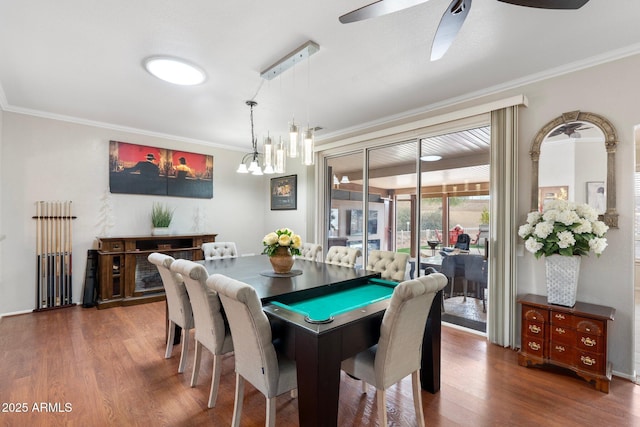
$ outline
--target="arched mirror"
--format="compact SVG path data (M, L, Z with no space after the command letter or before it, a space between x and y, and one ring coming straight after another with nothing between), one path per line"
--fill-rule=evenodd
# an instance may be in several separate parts
M593 113L574 111L563 114L547 123L536 135L531 146L530 153L532 164L531 211L540 210L545 200L561 198L579 203L587 203L598 211L601 219L611 228L618 228L618 215L616 209L615 156L618 141L615 129L609 121L601 116Z

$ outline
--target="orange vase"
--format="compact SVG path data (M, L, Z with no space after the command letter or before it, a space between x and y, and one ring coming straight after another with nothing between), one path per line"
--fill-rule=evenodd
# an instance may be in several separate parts
M287 247L283 247L281 246L276 249L272 256L268 257L275 273L289 273L294 263L294 260Z

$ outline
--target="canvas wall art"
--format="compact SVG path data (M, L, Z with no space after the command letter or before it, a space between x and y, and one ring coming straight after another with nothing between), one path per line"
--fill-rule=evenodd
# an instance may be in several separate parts
M109 150L109 180L111 193L141 194L201 198L213 198L213 156L189 152L165 149L116 141L110 141Z

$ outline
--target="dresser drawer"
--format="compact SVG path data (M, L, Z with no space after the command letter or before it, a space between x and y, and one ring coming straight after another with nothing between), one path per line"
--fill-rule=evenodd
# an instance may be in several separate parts
M590 335L596 335L600 336L604 335L605 326L603 322L598 320L577 318L576 321L576 330L579 332L583 332Z
M553 325L562 326L568 328L574 328L574 316L568 313L553 311L552 309L550 317L550 323Z
M604 354L598 354L577 350L576 351L575 364L578 368L602 374L606 374L605 358Z
M575 346L576 342L576 331L563 325L559 325L551 324L550 327L550 336L552 341L557 341L562 342L571 346Z
M527 337L523 337L522 350L527 353L533 356L536 356L541 358L545 356L544 345L544 340L542 337L539 339L526 336Z
M573 346L568 344L564 342L551 341L549 351L549 358L553 361L561 363L567 365L573 365L575 358L575 350Z
M123 241L100 241L99 244L99 250L107 252L119 252L124 251L125 246Z
M605 348L605 340L603 336L587 334L581 332L577 332L577 348L578 348L584 351L595 353L603 353Z
M523 335L530 336L528 337L543 339L545 334L545 324L539 322L524 320L523 323Z
M541 323L548 323L548 311L539 309L540 308L524 305L522 307L522 316L523 320L527 320L536 322Z

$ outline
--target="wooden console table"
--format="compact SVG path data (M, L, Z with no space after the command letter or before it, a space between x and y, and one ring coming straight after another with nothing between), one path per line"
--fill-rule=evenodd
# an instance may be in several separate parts
M615 308L579 302L572 308L548 304L546 296L528 294L518 299L518 303L522 305L521 332L521 349L518 356L520 366L551 365L569 369L585 380L594 384L597 390L608 393L611 379L611 365L607 360L607 321L614 321Z
M193 235L142 236L98 237L98 308L105 308L123 305L132 305L163 300L165 295L161 280L155 266L147 261L147 256L153 252L161 252L175 257L201 261L203 257L201 247L204 242L215 242L216 234L195 234Z

